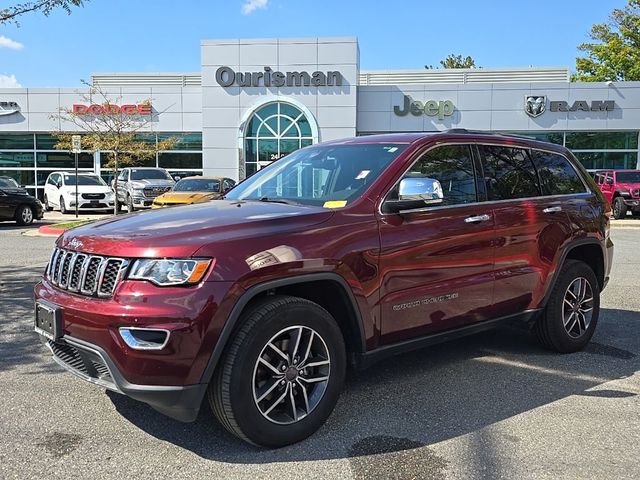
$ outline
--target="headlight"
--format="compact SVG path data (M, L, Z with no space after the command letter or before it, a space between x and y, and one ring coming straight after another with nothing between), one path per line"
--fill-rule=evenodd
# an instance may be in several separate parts
M182 285L192 285L198 283L203 277L210 265L215 262L211 259L140 259L135 261L129 274L128 279L147 280L159 286Z

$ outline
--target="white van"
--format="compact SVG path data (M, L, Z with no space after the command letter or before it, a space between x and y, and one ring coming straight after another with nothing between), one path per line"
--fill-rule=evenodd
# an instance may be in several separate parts
M47 179L44 192L44 204L47 211L57 208L63 213L70 213L75 210L76 202L78 203L78 210L95 210L108 211L114 208L114 194L112 190L99 175L87 173L78 173L78 196L76 200L76 183L75 172L52 172Z

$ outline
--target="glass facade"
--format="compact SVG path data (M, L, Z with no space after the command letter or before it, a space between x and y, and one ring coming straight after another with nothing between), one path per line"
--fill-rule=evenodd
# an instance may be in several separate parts
M25 186L29 193L43 199L43 188L49 174L56 170L74 171L75 165L74 155L64 151L55 150L56 138L48 133L0 133L0 175L12 177L21 185ZM181 133L163 132L156 134L141 134L140 139L153 145L158 141L168 138L177 138L177 143L171 151L159 152L156 157L142 163L147 166L160 166L167 169L174 175L182 176L195 175L202 175L202 133ZM91 152L85 151L78 155L79 172L95 172L98 168L105 181L110 179L109 171L106 167L111 155L109 152Z
M503 132L563 145L570 149L586 168L590 170L609 169L638 169L639 131L599 131L597 132Z
M301 110L291 104L283 102L273 102L262 106L252 114L247 123L244 141L244 175L240 174L242 178L253 175L256 171L274 161L300 148L313 144L313 138L312 129L309 120Z

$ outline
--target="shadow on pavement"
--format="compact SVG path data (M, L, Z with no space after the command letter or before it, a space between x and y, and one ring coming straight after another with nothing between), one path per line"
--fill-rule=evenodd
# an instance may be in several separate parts
M582 352L564 355L543 351L529 333L513 328L504 328L389 359L363 372L351 372L337 407L325 426L306 441L277 450L265 450L249 446L225 431L216 421L207 405L203 405L199 418L192 424L182 424L161 415L147 406L120 395L108 393L117 411L135 425L157 438L187 449L204 458L227 462L257 464L277 462L292 462L349 457L355 477L421 476L418 472L430 472L428 478L439 478L447 462L428 449L428 445L462 435L572 395L612 398L624 398L635 394L610 389L586 391L606 382L631 375L640 369L640 352L627 350L621 342L640 336L640 313L621 310L603 309L597 331L591 344ZM481 458L491 461L491 438L474 446ZM413 451L419 452L410 463L405 457ZM376 454L375 461L362 458ZM616 338L622 330L626 335Z
M34 368L29 373L54 372L58 373L62 370L47 358L43 358L43 352L48 352L47 348L41 343L40 338L33 330L33 287L42 275L44 267L0 267L0 310L2 317L0 321L0 371L9 370L21 365L27 365Z

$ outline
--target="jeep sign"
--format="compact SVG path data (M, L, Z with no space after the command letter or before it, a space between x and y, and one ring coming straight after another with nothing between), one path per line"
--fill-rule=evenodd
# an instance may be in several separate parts
M409 113L415 116L425 115L430 116L436 116L441 120L453 114L455 107L453 103L449 100L442 101L430 100L424 102L412 100L410 96L404 95L403 104L402 106L394 105L394 113L398 116L405 116Z
M296 87L341 86L343 83L343 75L338 71L329 71L325 72L317 71L311 73L304 71L285 72L273 71L270 67L265 66L262 72L236 72L228 66L223 66L218 68L215 75L216 81L221 87L229 87L233 85L244 87L258 87L262 86L269 87L286 87L298 86Z

